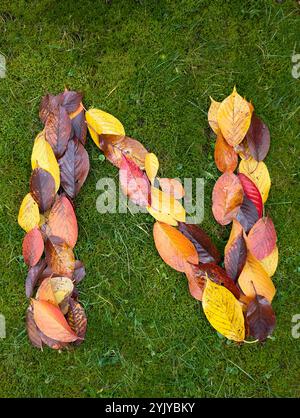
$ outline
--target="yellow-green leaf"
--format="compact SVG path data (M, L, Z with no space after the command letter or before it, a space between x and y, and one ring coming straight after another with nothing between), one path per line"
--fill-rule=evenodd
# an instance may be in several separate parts
M203 295L202 302L204 312L211 325L221 334L227 338L239 342L245 341L245 326L242 308L238 301L229 290L222 286L216 284L210 280L207 280Z
M268 169L266 165L263 161L258 162L252 158L245 160L241 160L239 167L239 172L244 174L254 182L260 192L262 197L263 203L265 203L268 197L269 192L271 185L271 181Z
M159 162L157 156L153 153L147 153L145 159L145 167L146 173L151 183L152 184L153 184L159 168Z
M104 134L121 135L125 135L125 131L123 126L121 122L116 118L112 115L99 109L89 109L85 115L90 134L96 145L100 148L99 135Z
M235 146L239 144L244 138L249 128L251 121L251 111L248 102L237 93L236 88L234 88L232 94L225 99L220 105L217 112L217 122L220 129L225 139L231 146Z
M18 218L18 222L22 229L23 229L27 232L28 232L34 228L39 225L40 219L39 209L37 204L29 192L24 198L21 204L19 211Z
M40 167L50 173L54 179L55 183L55 191L57 192L60 186L60 173L59 166L53 151L49 143L45 139L44 133L42 130L37 136L34 142L31 158L31 164L33 169Z

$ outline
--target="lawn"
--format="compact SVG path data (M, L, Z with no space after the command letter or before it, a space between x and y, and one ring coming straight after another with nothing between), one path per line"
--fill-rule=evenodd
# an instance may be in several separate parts
M0 165L1 169L0 198L0 228L1 250L0 311L6 318L7 338L0 340L0 396L5 397L143 397L147 396L224 397L299 397L300 340L291 337L292 315L300 314L299 203L299 79L292 78L292 55L299 52L300 10L297 1L196 0L178 1L106 1L2 0L0 6L0 50L7 58L7 76L0 80ZM99 214L96 209L96 181L103 177L117 178L117 168L99 158L100 152L89 137L87 147L91 163L90 174L75 203L80 232L75 254L86 264L87 276L80 286L80 299L85 307L89 321L86 341L78 349L60 353L46 349L42 352L30 347L23 322L28 303L24 293L24 282L27 270L21 255L23 232L16 222L19 206L27 191L31 171L30 160L33 140L42 127L38 117L38 108L41 97L47 92L59 93L65 86L85 92L85 107L99 107L117 116L124 124L127 134L138 139L160 158L161 176L205 178L205 216L202 226L214 239L222 252L231 229L218 226L211 213L211 190L219 174L213 160L214 139L208 128L207 115L210 95L220 101L229 94L235 84L243 96L253 101L257 113L269 126L271 133L271 149L266 160L272 180L271 192L265 208L277 227L280 263L274 279L278 291L273 303L278 322L274 337L262 345L237 346L219 337L206 320L200 304L189 295L185 277L164 264L154 246L152 235L153 220L149 215Z

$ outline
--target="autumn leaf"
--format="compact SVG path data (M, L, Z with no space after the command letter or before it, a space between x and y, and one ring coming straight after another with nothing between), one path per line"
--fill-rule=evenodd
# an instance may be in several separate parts
M172 195L167 194L155 187L151 187L151 207L155 210L164 214L168 214L177 221L185 222L186 217L186 213L184 208L179 201L175 199Z
M175 228L169 225L159 222L155 222L153 230L154 241L157 249L162 259L170 266L174 269L181 272L185 272L186 263L188 262L193 264L197 264L199 260L197 252L193 244L179 231Z
M76 112L70 114L69 116L71 120L71 125L73 130L74 136L74 138L77 138L84 146L86 142L87 129L87 125L85 117L85 111L82 102Z
M276 244L275 247L273 251L266 257L260 260L259 261L261 265L270 277L271 277L274 275L278 265L279 254L278 253L278 248Z
M59 163L61 176L61 185L64 190L70 198L74 198L79 192L87 177L90 167L88 154L84 147L79 140L75 138L69 141L67 147L66 151L63 156L59 159Z
M33 295L33 291L40 278L42 273L45 269L46 267L46 263L45 259L41 259L37 264L29 269L28 272L26 279L25 285L25 289L26 297L29 298Z
M18 223L22 229L23 229L27 232L31 231L33 229L39 225L40 218L39 209L37 204L30 193L28 193L24 198L22 202L19 210L18 219Z
M119 176L121 188L125 196L128 196L130 200L134 203L141 206L147 206L151 203L150 190L150 186L149 181L147 177L143 171L132 161L123 156L119 172Z
M55 155L57 158L61 157L64 153L71 135L71 121L68 114L66 110L63 106L59 105L51 111L47 118L45 125L45 139L51 146Z
M237 93L236 88L234 88L232 94L225 99L220 105L217 112L217 122L223 136L230 146L234 146L239 144L244 138L249 128L251 121L251 113L248 102L244 99Z
M244 237L243 228L237 220L233 220L231 232L229 239L225 247L225 252L224 261L226 272L230 278L236 281L242 270L245 264L247 256L247 248L246 243Z
M55 192L57 192L60 186L60 172L58 164L56 158L52 149L49 143L45 139L44 132L40 132L37 136L35 140L33 148L31 157L31 161L32 169L41 168L45 170L51 174L54 179L55 183Z
M41 211L43 213L50 209L54 199L56 193L55 190L55 182L53 177L50 173L45 170L41 168L35 168L32 173L30 180L30 191L32 196L38 204Z
M32 306L27 307L26 316L26 326L28 337L32 345L37 348L42 349L43 345L42 339L41 339L39 331L35 322L34 319Z
M213 214L218 223L222 225L229 224L236 215L243 201L243 195L244 195L242 186L238 178L235 174L226 172L218 179L214 187L212 197L213 206L212 207Z
M202 301L203 293L206 282L206 277L204 277L198 274L198 265L190 264L191 263L186 263L185 269L185 273L188 280L188 283L189 291L192 297L193 297L197 300Z
M88 127L90 134L96 145L100 148L99 135L104 134L121 135L125 135L125 131L123 126L119 120L112 115L101 110L97 109L89 109L86 113L86 119Z
M74 287L72 280L67 277L56 276L58 277L50 277L45 279L40 286L36 295L36 299L41 300L45 300L55 305L60 307L61 310L64 315L68 312L69 306L69 299L72 294Z
M86 332L87 326L87 320L85 312L83 308L79 303L80 302L74 301L71 297L69 304L69 309L67 315L67 320L71 328L74 332L80 339L75 342L76 345L81 343L84 340Z
M244 341L245 335L245 329L243 311L237 299L224 287L216 284L209 280L208 280L204 290L202 302L203 309L206 316L211 325L221 334L227 338L239 342Z
M255 113L252 116L251 123L248 131L246 135L246 139L249 147L250 152L253 158L257 161L262 161L266 156L269 150L270 146L270 133L268 128Z
M132 138L128 137L124 135L117 135L101 134L99 137L99 146L102 151L107 159L114 165L120 169L123 155L128 159L133 161L140 169L144 170L145 166L145 158L148 152L144 146L138 141Z
M75 260L73 252L71 247L64 241L60 238L56 236L50 236L47 240L45 246L46 260L49 267L53 272L59 275L68 277L72 277L75 267Z
M246 318L249 327L250 335L261 342L265 341L269 335L271 335L275 327L276 323L276 319L275 314L269 302L264 296L256 295L254 299L250 302L247 308Z
M45 301L46 301L58 307L58 303L55 296L53 287L51 282L52 276L51 276L44 279L43 280L37 290L36 296L36 300Z
M208 113L208 121L211 128L214 132L214 133L218 135L220 131L220 129L217 120L217 113L219 109L221 103L216 101L211 97L210 96L211 104Z
M83 98L83 94L82 93L65 89L65 91L64 92L59 94L58 97L58 101L60 105L64 107L68 114L70 115L76 111L79 107L81 103Z
M243 174L252 180L260 192L262 199L263 203L265 203L268 197L269 192L271 184L269 173L267 167L263 161L258 162L251 158L247 160L241 160L239 166L239 173Z
M242 173L238 173L238 177L241 183L245 194L247 198L251 200L255 206L256 207L259 218L262 217L263 213L263 203L262 198L260 192L254 182L246 175Z
M248 235L247 240L247 245L250 252L259 260L261 260L270 255L274 249L276 245L277 237L275 228L272 220L268 217L264 217L259 219L251 229Z
M147 153L145 157L145 170L151 184L153 185L159 168L159 162L157 156L153 153Z
M199 257L199 261L202 263L219 263L221 259L220 253L216 247L212 242L210 238L199 226L192 224L188 224L181 222L179 224L179 231L181 232L192 242L196 249Z
M78 235L78 228L76 216L72 205L67 197L61 194L56 200L49 214L47 228L48 235L52 235L60 237L63 240L73 249L77 241Z
M238 283L241 289L245 295L249 297L254 298L256 294L263 296L268 299L270 304L276 292L273 282L259 262L259 261L254 258L252 254L248 252L247 259L244 267L238 279Z
M185 191L180 181L176 179L168 178L158 178L159 184L163 192L172 196L176 199L180 199L184 197L185 193Z
M257 221L259 219L258 215L257 210L253 202L245 195L244 196L243 202L236 216L237 221L241 224L247 234L249 230L250 230Z
M178 225L178 223L174 217L167 213L164 213L153 208L151 206L147 206L147 210L151 216L153 216L157 221L165 223L169 225L176 226Z
M43 253L44 249L44 243L42 235L39 229L35 227L26 234L23 241L22 250L24 260L27 265L31 267L35 266L39 261Z
M82 281L86 274L85 268L83 263L80 260L76 260L75 263L75 269L73 275L73 281L77 284Z
M64 316L59 308L48 302L40 300L39 301L32 299L33 310L33 314L35 322L38 328L48 337L58 341L65 342L72 342L77 341L78 337L70 327L67 322Z
M233 147L228 144L223 137L220 132L217 137L214 154L214 157L217 168L222 172L234 172L238 164L238 156Z

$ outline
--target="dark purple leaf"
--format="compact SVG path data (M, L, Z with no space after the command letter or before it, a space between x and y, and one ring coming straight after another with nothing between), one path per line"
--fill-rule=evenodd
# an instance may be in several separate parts
M46 266L46 262L45 259L41 259L37 264L29 269L26 280L25 285L26 297L29 298L32 296L34 288L39 280Z
M43 213L50 209L54 200L55 194L55 181L52 175L47 171L41 168L35 168L32 173L30 180L30 191L32 196L37 203L42 213Z
M246 317L249 327L250 335L262 342L266 340L268 336L272 334L276 324L276 319L275 314L270 303L265 297L258 295L250 302L247 309Z
M255 113L253 113L250 126L248 131L246 135L246 139L248 144L249 150L253 158L257 161L262 161L266 156L269 150L270 144L270 133L268 128Z
M246 233L248 232L257 221L259 218L258 213L256 207L252 201L245 195L244 196L243 202L236 216L236 218L243 227Z

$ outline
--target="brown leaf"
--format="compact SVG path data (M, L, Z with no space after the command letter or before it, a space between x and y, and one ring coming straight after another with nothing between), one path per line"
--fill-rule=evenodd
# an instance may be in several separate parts
M99 138L100 148L103 152L106 158L114 165L119 168L120 168L122 162L122 158L124 155L128 159L133 161L139 168L144 169L146 155L148 152L142 144L138 141L132 138L126 136L120 135L101 134Z
M61 181L61 185L64 190L68 195L72 199L77 195L86 179L90 167L88 154L84 147L79 140L75 138L74 140L71 139L68 143L67 148L63 156L58 160L60 169Z
M220 254L218 250L212 242L210 238L198 225L188 224L181 222L179 224L179 229L194 245L198 253L200 262L203 263L219 263L221 259Z
M272 253L276 245L277 237L275 228L272 220L268 217L264 217L259 219L251 229L248 235L247 240L247 245L251 253L260 261Z
M87 130L87 126L85 116L85 112L83 108L77 115L72 118L71 119L71 124L73 129L74 135L74 137L78 138L80 142L84 145L85 145L86 141Z
M45 126L45 137L47 141L51 146L57 158L61 157L65 151L71 134L71 121L67 112L65 108L59 105L54 109L50 112L47 118Z
M46 266L46 262L45 259L42 259L34 266L29 269L26 280L25 285L26 293L26 297L29 298L32 296L34 288L39 280Z
M28 336L29 339L32 345L37 348L42 349L43 345L42 339L41 339L39 331L33 317L33 311L32 306L27 307L26 318L26 325Z
M25 236L23 242L22 249L23 257L25 262L28 266L32 267L36 265L40 259L43 253L44 249L44 242L40 230L36 227L28 232Z
M250 302L247 308L246 319L248 323L249 327L250 335L262 342L266 340L268 336L272 334L276 324L276 319L275 314L269 301L264 297L257 294L254 299Z
M55 236L51 236L47 239L45 247L46 257L46 261L50 269L55 273L61 276L72 277L75 267L75 260L72 248L64 241L59 237Z
M247 132L246 137L250 152L253 158L257 161L262 161L266 156L269 150L270 146L270 133L268 128L255 113L253 113L250 126Z
M82 93L80 93L75 91L71 91L66 89L64 92L58 95L58 100L62 107L63 106L66 110L68 114L70 114L76 111L82 101L83 97Z
M232 228L230 236L225 248L225 254L224 261L226 272L229 277L236 282L236 281L242 270L245 264L247 256L247 248L244 236L243 228L237 220L233 220Z
M77 240L78 234L78 228L76 216L72 205L67 197L61 194L57 199L52 208L49 215L48 222L48 236L51 235L58 236L67 243L70 247L74 248Z
M53 202L56 193L55 190L55 181L52 175L47 171L41 168L35 168L32 173L30 180L30 191L32 196L37 203L42 213L47 211L51 206Z
M76 345L81 343L84 340L86 332L87 326L87 320L84 309L83 308L77 301L75 301L71 298L70 297L69 304L69 309L66 317L69 324L71 328L78 337L82 338L74 343L76 344Z
M238 162L238 156L233 147L228 144L220 132L217 137L214 154L214 157L217 168L222 172L234 172L237 166Z
M242 186L239 179L235 174L226 172L218 179L214 187L213 192L212 199L213 203L212 210L215 218L220 225L225 225L229 224L232 220L236 216L243 201L243 197L244 195Z
M86 274L85 268L83 263L79 260L76 260L75 263L75 268L74 272L73 277L74 282L77 284L82 281Z
M198 264L196 265L188 263L186 263L185 268L185 273L187 277L190 294L197 300L202 301L203 292L205 287L206 282L206 278L198 274L199 272L199 268Z
M39 116L44 125L45 124L48 116L49 116L50 112L54 110L59 104L59 102L58 97L51 94L46 94L42 99L40 105L39 112Z
M121 188L125 196L128 196L130 200L134 203L141 206L147 206L151 203L150 190L150 184L148 179L144 172L131 160L123 156L121 166L120 164L119 176Z

